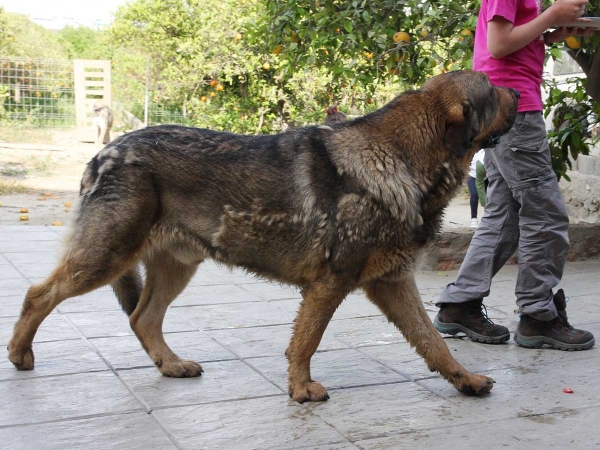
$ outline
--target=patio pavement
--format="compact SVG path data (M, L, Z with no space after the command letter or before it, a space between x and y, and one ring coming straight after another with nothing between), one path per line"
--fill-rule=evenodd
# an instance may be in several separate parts
M0 352L0 449L145 449L284 449L293 448L345 450L354 449L531 449L552 448L587 449L600 445L600 346L584 352L521 349L511 339L507 345L494 346L475 344L466 339L452 338L445 339L455 358L470 370L491 375L497 382L491 394L481 399L461 395L436 374L432 374L400 335L360 293L352 294L337 311L313 360L312 375L329 389L331 398L327 403L296 404L287 397L285 350L300 297L297 291L206 263L169 311L165 321L166 340L180 356L202 362L205 373L198 379L172 379L160 376L140 346L109 287L63 303L42 324L35 341L36 366L34 371L18 372L7 359L5 345ZM57 258L62 227L0 227L0 344L7 343L28 286L48 275ZM561 286L570 298L568 310L571 322L600 336L600 260L569 263ZM518 319L514 303L515 266L508 266L495 277L491 296L485 301L491 318L515 331ZM437 310L433 304L444 286L455 279L456 272L419 272L417 280L426 308L432 317ZM573 394L563 394L563 388L573 389Z

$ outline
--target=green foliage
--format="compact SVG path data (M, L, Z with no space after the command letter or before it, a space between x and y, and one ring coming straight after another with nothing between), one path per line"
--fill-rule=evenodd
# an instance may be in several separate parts
M20 56L32 58L65 59L66 53L61 44L56 34L34 23L24 15L10 13L4 11L0 8L0 45L1 56Z
M471 68L474 35L479 6L477 1L381 0L377 1L353 0L276 1L267 0L266 17L258 22L254 31L255 35L265 37L265 51L275 52L287 74L315 66L323 69L332 79L331 89L334 93L345 84L362 87L366 92L377 92L392 80L400 82L400 90L420 85L427 77L451 70ZM600 39L600 33L595 33L592 37L581 39L581 49L572 50L560 44L549 50L549 56L560 57L562 50L569 50L570 56L576 60L588 77L576 81L570 91L564 86L555 85L547 102L547 113L557 108L563 113L556 115L555 131L550 134L553 164L558 177L564 176L569 163L568 154L575 158L580 153L587 154L592 141L588 126L597 123L600 97L600 61L596 61ZM600 0L590 0L588 15L600 16ZM398 40L407 38L397 32L408 33L409 40ZM544 0L544 7L549 7L552 1Z
M598 143L598 137L592 135L591 130L600 123L600 55L598 51L600 47L600 33L596 32L592 36L584 38L576 38L582 47L578 49L572 49L564 42L554 45L549 51L547 56L558 62L562 59L565 51L581 68L585 75L570 77L562 85L554 79L546 80L546 88L549 93L545 110L546 115L553 113L553 126L549 133L549 141L551 150L553 167L559 179L563 177L568 180L567 170L572 167L571 158L576 160L579 154L588 155L590 150L590 146ZM588 7L589 15L600 16L600 0L591 0Z
M110 51L105 42L102 38L103 32L95 30L89 27L83 26L74 27L72 26L66 26L58 32L58 37L59 41L65 50L69 59L109 59Z
M281 1L267 0L267 17L257 26L256 33L267 38L266 43L268 51L280 52L280 57L287 61L287 69L290 73L302 68L317 66L326 68L332 74L334 83L349 82L373 91L381 82L398 75L403 85L419 85L428 77L444 71L471 67L473 36L479 6L477 1L463 1L447 0L443 1L403 0L364 1L353 0ZM407 33L410 40L399 40L399 32Z

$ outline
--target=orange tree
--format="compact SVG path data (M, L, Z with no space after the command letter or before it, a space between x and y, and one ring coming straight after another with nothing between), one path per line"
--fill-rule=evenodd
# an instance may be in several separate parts
M546 114L553 114L553 127L549 134L553 166L558 176L568 179L567 170L572 167L571 158L576 159L579 154L589 155L590 145L598 144L598 135L591 130L597 129L600 119L600 55L598 51L600 47L600 32L596 32L592 36L584 38L578 37L568 37L565 42L555 45L549 51L549 56L557 60L564 59L564 51L577 63L583 73L569 78L567 83L558 84L554 79L546 79L546 88L548 92L548 99L546 103ZM590 0L589 15L600 17L600 0Z
M261 24L260 33L266 37L267 50L285 60L285 69L289 74L311 66L324 67L332 74L334 90L348 83L373 91L383 82L390 80L400 80L403 86L413 86L422 83L426 77L445 71L471 67L472 46L479 1L443 1L385 0L381 1L351 0L279 1L267 0L267 17Z
M110 40L116 48L113 58L114 73L125 75L118 79L128 83L132 89L116 92L117 96L125 92L139 104L145 80L145 60L149 61L151 99L160 105L184 106L190 122L198 126L240 132L268 132L281 129L287 124L314 122L322 118L324 109L329 98L325 88L331 78L324 69L311 68L282 78L279 60L264 49L265 36L255 33L262 18L266 17L264 3L256 0L135 0L119 8L109 32Z
M282 76L312 67L323 68L331 77L330 89L335 100L347 85L365 90L372 95L383 86L399 81L399 90L420 85L426 78L446 71L471 68L474 35L479 6L479 1L442 0L438 1L420 0L342 0L284 1L266 0L265 18L257 23L255 32L264 38L266 52L278 59ZM600 57L596 57L599 38L597 34L590 38L570 40L571 47L559 44L548 50L548 57L560 57L562 48L568 50L587 76L576 80L571 90L549 85L548 112L557 107L561 113L556 115L555 131L550 134L554 167L559 177L565 175L569 151L575 159L579 153L588 154L591 139L584 123L590 125L598 122L598 102L600 95ZM599 0L590 0L591 15L600 16Z

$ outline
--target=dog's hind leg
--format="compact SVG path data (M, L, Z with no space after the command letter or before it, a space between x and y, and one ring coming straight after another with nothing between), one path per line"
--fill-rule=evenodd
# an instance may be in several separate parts
M71 239L67 249L58 266L49 277L39 284L30 287L24 301L20 317L15 325L12 337L8 346L10 361L20 370L32 370L34 365L34 356L32 348L32 343L38 328L46 317L61 302L71 297L82 295L108 283L118 276L135 262L137 258L135 250L118 254L110 251L108 244L104 247L97 241L84 243L85 239L81 237ZM107 238L102 244L109 242Z
M197 264L185 264L177 260L167 252L157 251L150 251L144 259L144 263L146 267L146 281L139 302L131 315L130 320L131 327L155 365L163 375L171 377L191 377L200 376L202 372L201 366L194 361L182 360L169 348L164 339L162 327L165 314L170 304L185 287L194 274L197 268Z
M485 376L471 373L459 364L451 355L446 344L432 323L422 303L414 278L413 274L407 274L398 282L373 281L364 288L368 297L387 317L390 322L394 323L407 339L409 343L424 359L431 371L437 371L460 391L465 393L482 395L489 392L493 386L493 380Z
M289 362L288 373L289 396L294 400L301 403L308 401L323 401L329 398L326 388L321 383L311 380L310 362L313 355L317 349L325 330L335 311L345 298L348 292L344 283L312 283L303 290L303 298L295 322L292 338L286 353Z

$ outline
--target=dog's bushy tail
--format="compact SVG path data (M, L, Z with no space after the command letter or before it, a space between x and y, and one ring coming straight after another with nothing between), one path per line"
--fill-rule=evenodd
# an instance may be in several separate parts
M128 270L111 284L113 289L123 310L130 316L136 308L139 301L143 286L142 279L137 266L128 269Z

